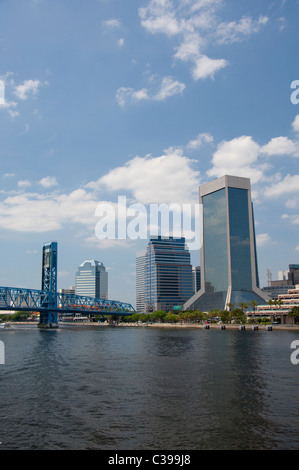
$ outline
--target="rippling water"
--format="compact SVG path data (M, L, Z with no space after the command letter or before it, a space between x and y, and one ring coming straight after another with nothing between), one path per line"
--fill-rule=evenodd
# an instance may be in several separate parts
M39 331L36 326L1 330L0 337L5 346L5 364L0 366L0 449L100 449L104 450L247 449L299 449L299 366L291 363L291 342L299 337L298 332L276 331L254 331L132 327L62 327L56 331Z

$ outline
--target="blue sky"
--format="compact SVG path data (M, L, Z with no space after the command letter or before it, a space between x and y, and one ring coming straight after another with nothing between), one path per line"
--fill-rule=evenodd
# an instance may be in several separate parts
M146 240L98 240L95 235L96 207L103 201L116 204L119 195L125 195L130 203L176 203L197 201L199 185L224 174L251 177L254 204L261 285L266 285L266 273L269 268L276 280L278 270L286 270L290 263L299 263L299 91L299 82L291 88L292 82L299 80L298 53L299 2L295 0L21 0L0 0L0 79L5 85L5 98L0 107L0 133L1 151L0 228L1 250L0 285L40 288L42 244L54 240L58 242L59 256L58 288L74 285L76 267L86 259L92 258L103 262L109 271L109 298L135 303L135 253L146 246ZM199 264L199 252L192 251L192 263Z

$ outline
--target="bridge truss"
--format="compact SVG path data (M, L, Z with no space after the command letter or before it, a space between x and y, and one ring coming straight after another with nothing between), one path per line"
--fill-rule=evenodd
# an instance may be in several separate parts
M123 316L128 315L132 315L135 311L131 304L118 301L108 300L62 293L56 293L55 307L51 307L52 311L65 314L83 313L88 314L119 315ZM41 290L37 290L21 288L0 287L0 310L23 311L41 312L48 311L50 302L54 299L52 292Z

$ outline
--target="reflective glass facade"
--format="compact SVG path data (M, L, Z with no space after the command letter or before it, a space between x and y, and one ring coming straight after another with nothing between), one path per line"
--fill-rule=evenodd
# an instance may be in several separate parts
M167 238L161 237L151 238L147 248L145 263L145 274L144 278L145 290L145 308L147 312L159 310L170 310L175 306L181 306L193 295L192 268L190 258L190 254L186 247L184 238L175 238L171 237Z
M248 203L248 191L244 189L234 188L228 187L229 223L231 269L231 280L232 290L238 291L240 290L251 291L252 289L251 256L250 247L249 210Z
M228 267L227 244L227 232L226 209L226 193L224 188L220 190L207 195L203 199L203 226L204 248L205 289L206 292L217 292L227 290L228 282Z
M260 304L266 303L267 297L258 287L258 276L256 246L252 204L250 196L250 179L226 175L200 187L200 200L203 204L202 221L203 245L201 251L201 275L202 281L200 293L196 293L184 304L184 309L199 309L205 311L228 308L229 302L237 306L242 302L248 302L254 299Z

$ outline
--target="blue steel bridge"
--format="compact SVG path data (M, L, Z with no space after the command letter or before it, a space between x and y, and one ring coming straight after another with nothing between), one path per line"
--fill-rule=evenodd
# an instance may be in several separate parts
M57 293L57 243L53 242L43 246L42 279L42 290L8 287L0 287L0 310L40 312L39 327L48 328L53 328L58 327L59 315L72 315L79 313L86 315L100 314L105 315L125 316L137 313L131 304L118 301L61 293Z

